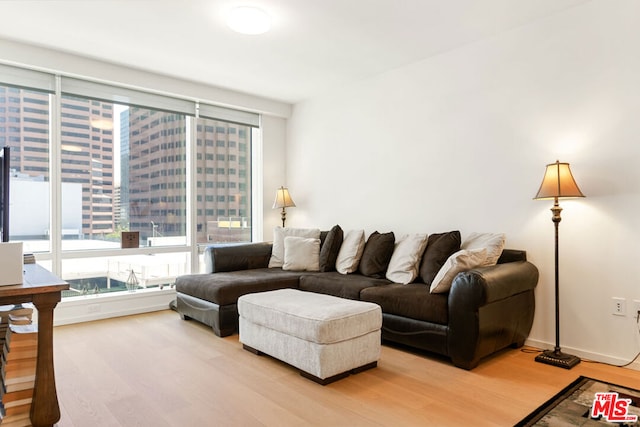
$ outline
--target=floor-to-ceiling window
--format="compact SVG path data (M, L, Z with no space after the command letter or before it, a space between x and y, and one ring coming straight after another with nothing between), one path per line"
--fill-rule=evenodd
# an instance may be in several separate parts
M24 241L25 252L34 252L38 261L71 283L71 295L123 290L132 279L142 287L170 286L175 276L186 273L197 263L190 258L199 252L192 248L212 243L250 241L252 224L251 148L253 131L258 125L258 115L188 100L61 76L57 76L0 65L0 146L9 145L11 149L11 239ZM124 230L139 232L139 249L121 249L121 234ZM188 205L197 212L190 216Z

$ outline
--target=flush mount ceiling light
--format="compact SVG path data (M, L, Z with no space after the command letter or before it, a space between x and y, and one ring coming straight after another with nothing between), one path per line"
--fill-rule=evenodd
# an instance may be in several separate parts
M233 30L242 34L255 35L262 34L268 31L271 27L271 18L264 10L255 7L244 6L231 9L227 17L227 25Z

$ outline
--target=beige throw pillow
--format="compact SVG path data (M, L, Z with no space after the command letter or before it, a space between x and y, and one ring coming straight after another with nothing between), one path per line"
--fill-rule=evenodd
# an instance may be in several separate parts
M364 230L350 230L345 234L336 262L336 270L342 274L347 274L355 272L358 268L359 263L365 246L365 241Z
M283 270L302 271L319 271L320 239L288 236L284 238L284 257Z
M437 274L430 287L430 293L445 293L449 291L453 281L458 273L472 269L481 266L485 260L487 252L484 248L469 250L460 250L449 257Z
M406 284L413 282L417 276L420 261L426 247L428 239L428 234L414 234L401 237L396 243L386 274L386 278L392 282Z
M311 238L315 238L319 239L320 235L320 229L292 228L284 228L279 226L274 228L274 237L271 256L267 267L272 268L282 267L284 263L284 241L285 237L290 236Z
M487 251L486 259L483 263L484 266L488 266L495 265L501 255L505 245L506 239L506 235L502 233L472 233L461 243L461 249L471 250L476 249L485 248Z

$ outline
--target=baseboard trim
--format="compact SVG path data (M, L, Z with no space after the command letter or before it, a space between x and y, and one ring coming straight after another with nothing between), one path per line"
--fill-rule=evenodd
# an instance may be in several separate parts
M54 326L58 326L124 316L168 309L170 302L175 300L176 294L174 288L162 289L142 289L135 292L116 292L108 294L91 295L76 297L64 298L57 306L54 313Z

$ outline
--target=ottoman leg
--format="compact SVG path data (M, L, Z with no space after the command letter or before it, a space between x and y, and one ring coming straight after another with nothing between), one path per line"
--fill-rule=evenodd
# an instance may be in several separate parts
M324 386L336 381L347 377L351 373L349 371L342 373L323 379L303 371L300 371L300 375L319 384Z
M356 374L364 371L370 369L377 367L377 361L375 361L368 364L352 369L351 372L352 374Z
M300 371L300 375L317 383L323 385L327 385L338 380L345 378L351 374L356 374L364 371L370 369L377 367L377 360L368 364L350 370L324 379L315 376L303 371Z
M256 355L260 356L264 354L264 353L256 349L245 344L243 344L243 349L248 351Z

